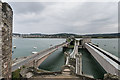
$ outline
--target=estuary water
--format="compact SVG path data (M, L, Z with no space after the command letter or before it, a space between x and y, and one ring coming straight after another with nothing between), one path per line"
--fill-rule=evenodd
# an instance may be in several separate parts
M39 52L50 47L61 43L65 41L65 39L58 39L52 38L54 39L42 38L13 38L13 46L16 46L16 49L13 48L13 52L14 51L12 56L13 60L14 58L28 56L32 54L32 52ZM103 78L104 73L107 73L104 70L99 64L92 56L87 50L79 50L79 53L82 53L82 60L83 64L82 66L83 72L84 74L91 75L96 78ZM43 62L39 67L41 69L52 71L60 71L62 66L64 65L64 53L61 47L60 49L59 49L53 53L44 61ZM118 56L118 40L117 38L115 39L92 39L92 42L99 45L100 48L102 48L107 51L116 56ZM68 52L72 52L72 50L70 49L68 50L66 51ZM33 48L36 47L38 48Z
M57 39L53 38L55 39L41 38L13 38L13 46L16 46L16 49L13 48L13 52L14 50L12 57L13 59L19 57L29 56L33 53L31 52L39 52L46 49L50 47L61 43L65 41L65 39ZM35 47L37 48L34 48Z

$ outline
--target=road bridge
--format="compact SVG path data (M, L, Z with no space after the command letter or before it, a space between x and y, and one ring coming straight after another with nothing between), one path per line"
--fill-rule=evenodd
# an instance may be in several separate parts
M32 56L27 57L26 59L12 65L12 71L14 71L18 69L20 67L24 65L26 65L38 67L48 56L59 48L63 48L61 47L66 46L70 43L68 42L63 42L62 44L56 45L47 49L40 52L32 55Z

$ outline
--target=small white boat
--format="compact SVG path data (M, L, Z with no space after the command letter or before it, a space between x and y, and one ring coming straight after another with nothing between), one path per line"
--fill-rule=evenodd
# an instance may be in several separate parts
M32 54L35 54L39 52L37 52L32 52Z
M14 50L16 47L17 46L13 46Z
M37 49L37 47L32 47L35 49Z

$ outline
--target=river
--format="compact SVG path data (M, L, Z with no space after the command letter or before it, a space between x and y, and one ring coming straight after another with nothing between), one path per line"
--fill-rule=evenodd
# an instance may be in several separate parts
M13 46L16 46L16 49L13 48L13 52L14 51L12 56L13 60L14 58L28 56L32 54L32 52L38 52L42 50L46 49L50 47L61 43L65 41L65 39L60 39L52 38L54 39L42 38L13 38ZM81 66L83 66L82 70L83 68L83 73L88 75L92 75L95 78L103 78L104 73L107 73L104 70L96 61L87 50L79 50L79 53L82 53L82 59L83 65ZM64 65L64 53L61 47L60 49L59 49L55 52L53 53L44 61L43 62L39 67L41 69L43 69L51 71L60 71L62 66ZM112 38L114 39L92 39L92 42L99 45L100 48L102 48L107 51L116 56L118 56L118 41L117 37L116 39ZM73 51L70 49L71 50L66 50L69 52ZM36 47L38 48L33 48Z

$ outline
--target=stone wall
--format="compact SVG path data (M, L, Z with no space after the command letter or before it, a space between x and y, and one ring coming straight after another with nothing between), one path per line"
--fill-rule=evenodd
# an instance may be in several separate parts
M9 4L0 2L0 69L1 67L0 72L0 77L7 78L5 79L11 78L11 72L12 58L12 24L13 16L13 12Z
M82 45L85 46L85 43L90 43L91 42L91 38L83 38L82 41Z
M2 3L0 1L0 79L2 76L2 41L1 43L2 39L1 37L2 33L1 27L2 17Z

